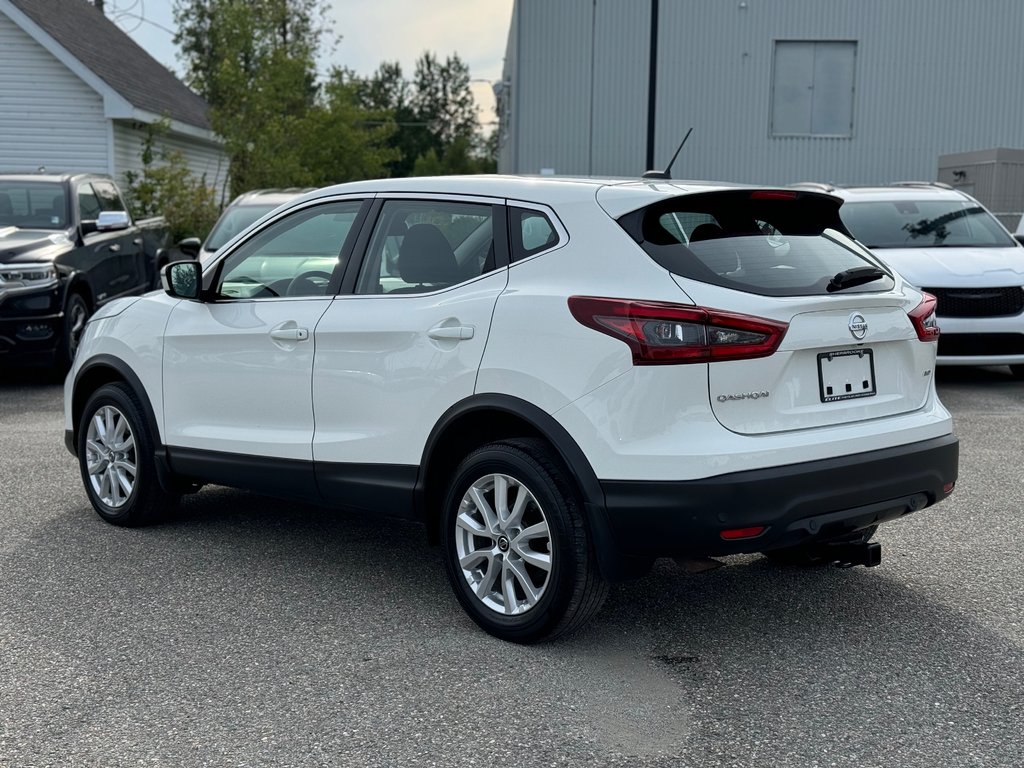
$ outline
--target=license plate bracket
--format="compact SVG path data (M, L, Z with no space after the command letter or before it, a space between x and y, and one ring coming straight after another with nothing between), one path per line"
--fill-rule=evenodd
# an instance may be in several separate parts
M868 348L837 350L818 354L819 389L821 402L825 403L874 396L876 392L875 375L872 350Z

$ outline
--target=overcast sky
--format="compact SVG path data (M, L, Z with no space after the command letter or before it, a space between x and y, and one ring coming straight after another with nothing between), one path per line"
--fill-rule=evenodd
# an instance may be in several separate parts
M482 121L493 121L493 97L489 83L500 79L511 15L513 0L328 0L335 35L342 36L333 52L320 66L324 71L332 65L346 66L361 74L370 75L382 61L399 61L406 76L411 78L417 58L427 49L442 58L455 53L469 66L472 79L487 81L472 83L474 95L483 112ZM173 0L105 0L107 14L153 56L180 75L183 69L173 42Z

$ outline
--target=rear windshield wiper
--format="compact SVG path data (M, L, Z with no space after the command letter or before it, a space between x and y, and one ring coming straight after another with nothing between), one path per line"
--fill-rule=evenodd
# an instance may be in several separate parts
M872 266L863 266L842 271L833 276L826 287L827 292L836 292L871 282L886 277L887 273L878 267Z

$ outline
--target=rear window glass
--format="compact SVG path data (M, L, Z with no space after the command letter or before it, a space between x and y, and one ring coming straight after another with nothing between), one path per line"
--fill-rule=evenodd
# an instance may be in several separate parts
M888 269L850 239L838 215L839 199L813 193L739 190L678 197L621 217L619 222L655 261L675 274L698 281L755 294L774 296L794 296L827 294L830 281L840 273L856 268L877 267L884 273L879 279L845 288L845 293L886 291L895 286Z
M985 209L973 201L942 200L898 200L869 202L847 202L841 208L840 215L847 227L859 241L871 248L971 247L1014 247L1014 243L991 214Z

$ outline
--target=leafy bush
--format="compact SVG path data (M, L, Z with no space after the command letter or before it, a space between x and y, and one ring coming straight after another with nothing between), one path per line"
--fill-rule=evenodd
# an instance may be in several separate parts
M170 128L165 120L147 127L142 154L142 172L126 171L127 188L126 193L128 206L134 218L138 219L162 215L167 219L173 243L192 236L204 238L215 222L219 214L216 189L206 183L205 177L197 177L189 168L182 152L164 147L157 148L157 137L166 133Z

